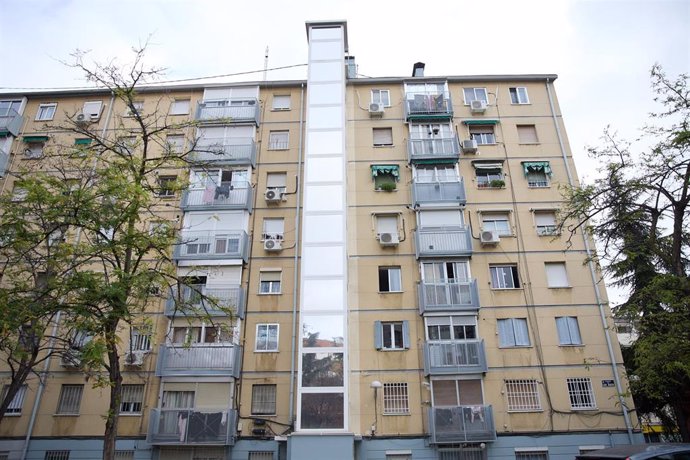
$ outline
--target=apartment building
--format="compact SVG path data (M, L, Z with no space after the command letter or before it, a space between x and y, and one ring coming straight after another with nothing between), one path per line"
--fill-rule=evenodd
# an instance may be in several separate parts
M163 181L184 177L190 185L181 195L166 196L169 220L180 228L181 242L171 250L177 273L185 282L181 292L164 293L150 305L148 327L123 331L123 352L128 353L117 447L121 459L485 459L567 459L582 451L642 440L623 372L622 360L603 286L595 267L582 264L594 244L578 234L570 245L556 230L556 215L562 200L558 185L578 182L554 87L555 75L425 76L424 64L415 63L411 77L357 78L344 22L309 22L308 80L140 88L142 110L167 110L168 116L196 120L195 126L168 133L170 145L197 145L199 165L159 171ZM106 396L86 382L78 367L53 359L43 385L33 378L12 404L0 430L0 458L62 459L99 458ZM92 128L116 137L125 108L108 93L95 90L0 94L0 183L4 192L13 189L12 171L29 162L41 162L41 149L65 134L46 131L44 122L75 114L88 115ZM235 313L212 311L213 327L176 308L176 297L193 304L200 293L216 298ZM81 139L61 139L78 145Z

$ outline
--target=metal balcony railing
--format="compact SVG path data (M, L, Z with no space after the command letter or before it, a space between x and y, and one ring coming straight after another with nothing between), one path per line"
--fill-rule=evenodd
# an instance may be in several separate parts
M452 257L471 256L472 252L472 239L468 227L452 226L454 227L421 227L416 230L416 253L417 257L430 257L447 256Z
M255 141L251 138L205 138L203 137L198 139L193 151L189 156L190 161L198 163L206 163L236 165L256 165L256 146Z
M426 160L452 160L458 162L460 151L458 140L453 136L448 138L420 139L408 139L408 161L411 162Z
M174 316L203 316L207 315L213 317L233 315L244 318L246 299L244 289L240 286L224 288L209 288L204 285L193 285L189 286L183 286L178 297L176 288L173 289L165 304L165 315L169 317Z
M184 210L210 210L241 209L251 211L253 202L253 190L248 182L239 182L236 181L228 183L222 183L218 185L210 185L203 189L187 190L183 192L180 206Z
M177 260L229 259L243 259L246 263L248 255L248 237L246 232L242 231L183 231L179 242L174 249L173 258Z
M437 282L423 282L418 284L419 302L420 315L426 312L446 312L475 311L480 308L476 279L469 281Z
M237 378L239 376L242 347L238 345L227 343L214 343L216 344L166 345L160 345L156 371L156 375L161 377L174 376L228 376Z
M451 97L449 92L406 92L404 104L405 114L406 120L427 120L450 119L453 117L453 109Z
M413 183L412 192L413 190L413 205L418 206L432 204L450 204L462 206L466 204L466 194L463 180L461 178L458 182L451 182Z
M9 156L6 152L1 149L0 150L0 177L4 176L6 172L8 166Z
M11 109L3 110L0 114L0 134L9 133L14 136L18 136L22 126L23 122L23 117L19 113Z
M147 442L156 445L215 445L219 446L234 445L236 435L237 411L225 408L181 409L162 409L158 408L150 410L149 429L147 435Z
M250 123L259 124L259 106L257 98L241 98L239 99L225 99L207 100L199 101L196 113L196 120L204 122L225 124L238 123Z
M482 373L488 371L483 340L447 340L441 341L425 342L424 347L425 363L424 361L425 375L440 375L471 374Z
M471 442L494 441L496 437L492 408L490 405L465 405L461 406L434 406L429 409L429 429L431 436L431 444L437 444Z

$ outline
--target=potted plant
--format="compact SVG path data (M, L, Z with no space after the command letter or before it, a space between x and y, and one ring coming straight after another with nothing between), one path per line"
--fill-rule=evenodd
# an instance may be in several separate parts
M394 191L397 187L395 183L396 182L384 182L379 186L379 190L390 192Z
M489 182L489 187L492 188L501 188L505 187L505 181L501 179L494 179Z

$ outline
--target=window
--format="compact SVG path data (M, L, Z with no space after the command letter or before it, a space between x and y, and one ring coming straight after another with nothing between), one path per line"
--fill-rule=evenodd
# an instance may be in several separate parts
M554 211L535 211L534 216L537 234L540 236L554 235L557 234L556 216Z
M560 288L569 287L567 275L565 262L546 262L545 265L546 276L547 280L547 284L549 288Z
M381 104L385 107L391 107L390 98L390 91L388 90L373 89L371 92L371 102L374 103Z
M76 158L86 156L88 150L93 139L87 138L76 138L74 143L75 147L75 150L71 152L72 156Z
M291 102L290 95L273 95L273 101L272 110L279 111L285 111L290 110L291 106Z
M57 451L54 450L50 451L46 451L45 455L44 460L69 460L70 452L71 451Z
M173 197L175 196L177 176L159 176L158 181L159 185L157 193L158 197Z
M151 331L149 327L143 326L135 326L131 328L130 347L130 351L151 351Z
M425 320L427 331L427 339L431 342L435 341L456 340L472 340L477 338L476 321L474 317L470 316L447 316L445 317L430 317Z
M526 87L513 87L509 89L512 104L529 104L529 101Z
M255 351L270 352L274 352L278 351L279 328L279 324L257 324L257 331L255 347Z
M548 448L540 449L529 448L528 450L520 450L516 449L515 454L515 460L548 460Z
M409 348L409 326L408 321L394 322L387 322L375 321L375 348L378 350L403 350Z
M518 274L518 269L516 265L490 265L491 283L492 289L515 289L520 288L520 282Z
M22 102L21 100L0 100L0 116L11 115L18 114L19 109L21 108ZM15 114L11 113L15 111Z
M528 186L531 188L543 188L549 186L549 178L552 172L549 162L522 162L524 174L528 182Z
M396 182L399 180L399 169L398 165L372 165L371 168L375 186L375 190L382 190L391 191L397 188Z
M15 186L13 189L11 201L16 202L20 202L26 200L28 194L28 190L26 188L19 186Z
M265 218L263 221L263 225L262 242L269 239L278 240L283 240L284 234L284 218Z
M389 127L385 128L372 128L373 138L373 145L376 147L389 146L393 146L393 139L392 128Z
M496 142L493 125L473 125L469 127L470 138L476 141L478 145L486 145L495 144Z
M271 131L269 135L269 143L268 150L287 150L289 147L289 131Z
M511 318L507 319L498 319L499 347L512 347L529 346L530 344L527 322L526 318Z
M166 138L166 149L165 154L178 154L183 152L184 148L184 144L185 140L183 135L168 135Z
M57 103L44 103L39 105L35 121L48 121L53 119L56 111Z
M7 408L4 415L21 415L22 408L24 400L27 390L27 385L22 385L18 390ZM2 397L0 400L4 400L6 396L9 389L9 385L4 385L2 392Z
M484 163L474 162L473 165L475 169L475 174L477 186L479 188L502 188L505 186L505 182L502 171L502 163Z
M579 328L577 317L566 316L566 317L555 317L559 340L560 345L582 345L582 341Z
M386 455L385 460L412 460L412 454L410 453L390 453L386 452ZM440 448L438 452L443 452ZM442 459L445 457L438 457Z
M535 125L517 125L517 130L519 143L524 144L528 144L539 143L538 139Z
M62 385L57 408L56 413L63 415L79 415L79 412L83 389L83 385L62 384Z
M404 414L409 414L408 391L407 383L383 383L383 414L389 415Z
M272 188L281 189L279 190L285 193L287 184L287 172L268 172L267 175L267 181L266 185L268 188Z
M391 234L395 240L399 235L398 227L399 215L388 215L382 214L375 216L376 220L376 227L377 237L379 240L381 235L385 233Z
M441 165L415 165L414 170L414 182L419 183L455 182L460 182L461 179L455 166Z
M402 292L401 283L401 268L398 266L394 266L390 267L378 267L379 285L379 292Z
M142 409L144 389L144 385L140 384L130 385L126 384L122 386L122 391L120 407L120 414L136 414L138 415L142 413Z
M519 379L515 380L505 380L508 411L538 411L542 409L539 395L538 384L536 380L526 379Z
M508 212L481 212L482 228L483 231L493 231L497 232L499 236L509 236L513 235L510 223Z
M248 460L273 460L274 458L274 453L270 451L250 451L249 453Z
M274 384L256 384L252 386L252 391L251 414L254 415L272 415L276 413L276 394L277 386Z
M28 159L35 159L43 157L43 151L45 144L44 142L26 142L27 147L24 151L24 157Z
M169 115L188 115L190 111L190 99L183 99L177 100L176 98L171 104L170 111Z
M488 98L486 88L464 88L464 95L465 105L469 105L472 101L479 100L483 101L488 103Z
M567 385L571 407L573 410L582 409L596 409L596 404L590 378L567 378Z
M129 105L128 105L125 110L124 115L126 117L132 117L136 114L142 115L141 114L143 113L144 103L143 101L133 101L130 107Z
M279 270L268 270L260 272L260 279L259 294L281 294L281 278L282 272Z
M90 101L84 103L82 111L83 114L88 117L92 120L98 120L100 116L102 108L102 101Z

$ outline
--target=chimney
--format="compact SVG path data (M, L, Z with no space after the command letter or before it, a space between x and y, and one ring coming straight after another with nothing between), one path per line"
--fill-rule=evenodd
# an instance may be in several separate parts
M422 62L418 62L413 65L413 72L412 76L415 77L422 77L424 76L424 72L425 64Z

